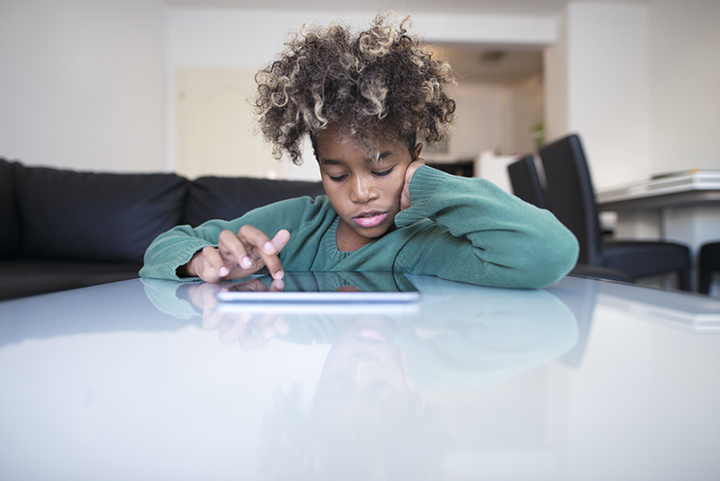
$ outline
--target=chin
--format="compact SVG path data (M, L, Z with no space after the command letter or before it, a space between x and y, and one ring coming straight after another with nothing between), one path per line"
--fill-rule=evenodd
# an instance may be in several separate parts
M379 238L383 236L391 231L390 226L386 227L382 226L379 226L371 230L373 231L360 234L369 239L375 239Z
M383 226L377 226L370 228L361 228L354 225L350 224L353 232L362 237L371 240L380 237L386 233L389 230Z

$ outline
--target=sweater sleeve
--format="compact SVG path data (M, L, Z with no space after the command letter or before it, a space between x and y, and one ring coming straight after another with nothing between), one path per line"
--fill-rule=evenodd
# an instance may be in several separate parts
M568 273L575 265L579 252L579 245L573 234L548 211L535 207L504 191L485 179L454 176L423 165L416 171L410 183L411 207L397 214L395 221L399 228L427 218L435 224L435 228L422 229L408 242L398 255L397 263L402 269L415 274L429 274L448 279L495 287L538 288L554 283Z
M224 230L230 230L237 233L243 225L250 224L259 229L271 238L281 229L288 229L291 233L296 229L304 211L313 202L308 196L279 202L255 209L232 221L218 220L211 220L195 228L188 225L180 225L158 236L147 249L144 258L144 265L140 271L140 277L147 278L167 279L179 281L197 281L197 278L181 278L176 275L178 267L187 264L196 252L207 246L217 247L219 234Z

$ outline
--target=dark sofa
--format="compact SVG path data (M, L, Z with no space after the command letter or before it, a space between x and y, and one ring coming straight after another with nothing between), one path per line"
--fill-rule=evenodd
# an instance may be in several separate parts
M33 167L0 159L0 300L20 297L135 278L142 264L144 251L156 236L179 224L198 225L211 218L233 219L254 208L279 200L306 195L314 197L323 193L322 183L233 177L202 177L192 181L174 174L125 174L82 172L42 167Z

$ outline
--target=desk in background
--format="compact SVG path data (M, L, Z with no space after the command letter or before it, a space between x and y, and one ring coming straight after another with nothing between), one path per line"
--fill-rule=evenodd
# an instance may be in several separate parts
M688 171L688 172L656 177L646 181L598 191L597 196L598 208L602 211L612 211L617 212L616 238L677 241L689 245L695 261L701 245L709 241L720 240L720 171Z

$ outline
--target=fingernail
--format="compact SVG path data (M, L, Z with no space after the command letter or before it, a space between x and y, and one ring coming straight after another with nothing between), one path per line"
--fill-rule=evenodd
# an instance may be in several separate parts
M266 327L262 329L262 333L263 337L267 340L269 340L275 336L276 332L272 327Z
M276 271L273 277L275 279L279 280L283 278L284 276L284 272L281 270L277 270L279 271Z
M271 242L266 242L263 247L266 252L266 253L270 253L274 252L275 247L274 246Z
M252 260L248 257L246 256L241 259L241 266L245 268L248 268L252 266Z
M219 268L218 273L219 271L219 275L223 277L228 275L229 274L229 270L227 267L223 266L224 267Z

